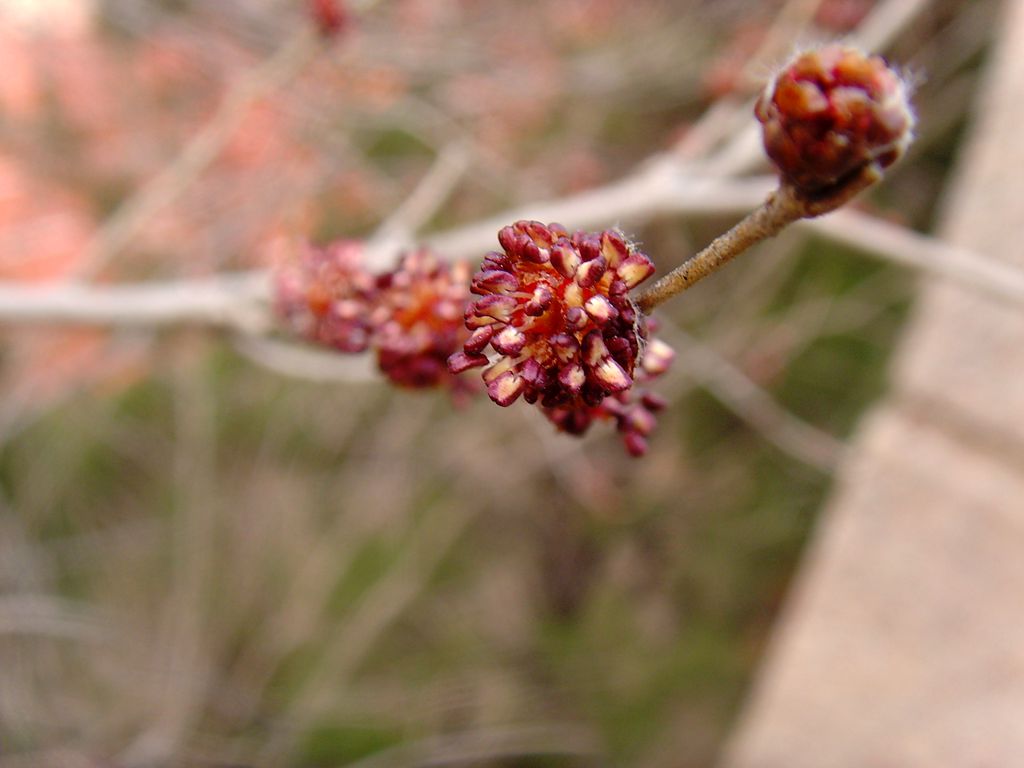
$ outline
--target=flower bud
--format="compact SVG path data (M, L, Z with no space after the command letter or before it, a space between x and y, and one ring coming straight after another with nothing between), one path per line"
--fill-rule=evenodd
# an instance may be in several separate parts
M799 54L771 81L757 103L755 113L762 126L765 151L776 166L783 180L805 194L814 196L851 179L870 165L883 170L898 160L910 145L915 119L908 101L907 86L901 78L881 57L868 55L853 47L835 44Z

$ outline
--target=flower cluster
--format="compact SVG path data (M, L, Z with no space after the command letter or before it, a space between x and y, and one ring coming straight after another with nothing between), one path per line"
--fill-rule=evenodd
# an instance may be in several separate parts
M449 369L457 374L475 367L486 367L482 375L489 397L500 406L508 406L520 397L529 403L539 403L551 420L564 431L580 435L596 420L616 419L633 453L642 454L646 436L653 427L652 407L632 398L635 370L641 358L649 358L655 368L670 361L669 348L660 342L647 344L647 323L627 294L654 273L654 264L616 230L571 234L560 224L520 221L499 231L498 239L503 251L489 253L471 283L471 291L479 297L466 308L465 325L472 332L461 350L449 359ZM493 361L484 353L488 347L497 355Z
M377 287L374 278L363 266L363 246L359 241L342 240L323 246L304 243L295 258L279 266L275 271L275 308L278 315L285 320L292 333L302 338L348 353L359 353L368 349L373 331L369 316L371 308L376 300Z
M275 271L276 310L295 335L349 354L374 350L380 370L398 387L423 388L449 384L462 389L447 372L446 361L468 336L462 321L464 307L469 297L467 264L450 265L423 249L406 254L394 270L375 276L363 265L363 244L357 241L340 241L321 247L306 244L298 258Z
M362 242L340 241L321 247L305 244L297 258L275 270L276 309L294 334L349 354L373 350L381 371L396 385L407 388L446 386L460 394L471 388L451 374L486 365L483 377L490 398L505 407L520 397L541 406L546 416L563 432L580 435L596 421L615 422L631 455L642 455L662 402L654 395L634 387L665 371L673 357L672 349L659 340L648 340L648 322L629 299L628 292L653 274L654 264L615 230L570 235L561 225L522 221L500 231L498 238L504 253L490 252L472 281L466 264L449 264L424 248L406 253L393 270L374 276L364 266ZM488 347L496 354L493 362L483 353Z
M667 404L663 398L650 390L635 387L605 398L598 406L570 407L566 406L544 409L544 413L560 430L569 434L583 435L595 421L614 422L628 452L635 457L643 456L648 448L648 438L656 426L656 416ZM648 343L640 363L640 370L636 376L637 384L645 383L667 371L675 357L675 351L660 339L652 339Z
M785 181L807 194L813 195L841 183L871 165L886 169L903 155L912 138L914 118L908 102L907 88L899 75L879 56L869 56L854 48L836 44L800 54L788 64L768 86L755 107L755 114L763 126L764 147Z
M463 263L450 265L423 248L405 255L396 269L377 278L378 299L369 316L375 332L373 345L376 351L379 367L392 382L400 386L418 388L437 386L451 379L446 363L449 356L458 349L467 336L462 320L469 293L469 267Z

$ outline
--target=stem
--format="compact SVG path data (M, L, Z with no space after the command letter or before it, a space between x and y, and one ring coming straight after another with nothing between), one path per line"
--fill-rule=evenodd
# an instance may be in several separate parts
M803 217L806 209L792 193L790 187L784 185L771 194L764 203L729 230L717 238L701 251L658 280L655 284L638 296L636 302L641 311L648 313L667 300L686 290L700 280L719 269L733 258L757 243L777 234L787 226Z
M757 243L776 235L788 225L805 218L813 218L835 210L881 178L881 170L871 163L850 179L836 186L812 195L801 191L786 183L770 194L766 201L737 224L636 297L636 306L648 315L654 308L687 289Z

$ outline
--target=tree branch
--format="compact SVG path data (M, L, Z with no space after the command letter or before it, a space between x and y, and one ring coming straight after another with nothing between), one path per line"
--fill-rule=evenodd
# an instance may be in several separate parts
M233 86L210 121L184 146L179 154L159 173L127 199L98 229L87 247L84 257L71 273L73 278L82 279L98 272L119 252L127 246L152 217L177 200L215 160L256 101L277 89L299 74L321 48L321 42L313 30L305 28L295 34L275 53Z
M842 459L845 447L841 440L800 418L783 407L767 392L714 350L702 344L680 328L664 321L659 333L678 353L685 366L681 366L682 374L704 388L716 399L783 452L827 474L833 472Z
M257 271L194 279L114 286L92 286L65 284L28 285L20 282L0 282L0 323L146 327L202 326L254 335L266 334L274 325L268 306L270 287L267 272ZM669 154L656 155L632 175L598 188L570 196L528 204L477 222L426 237L424 242L448 258L478 257L496 245L496 231L513 220L528 218L562 222L582 228L628 221L639 222L666 215L715 216L740 216L759 206L776 183L772 177L758 177L734 180L693 176L685 165ZM818 219L800 221L797 226L878 257L976 288L994 298L1024 306L1024 270L847 208Z
M198 279L111 286L92 286L73 284L28 285L15 282L0 282L0 323L65 324L96 326L124 326L149 328L195 326L228 329L249 333L262 333L270 328L272 321L268 310L269 284L267 272L238 273Z

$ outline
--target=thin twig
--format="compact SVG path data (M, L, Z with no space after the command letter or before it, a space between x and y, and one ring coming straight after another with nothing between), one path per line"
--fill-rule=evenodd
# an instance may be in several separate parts
M0 596L0 635L19 635L61 638L95 642L110 638L106 626L85 607L64 599L46 595L19 595Z
M420 181L408 198L389 215L367 242L364 257L368 270L378 271L390 265L400 251L413 245L416 233L423 227L445 202L458 182L467 170L470 158L467 146L462 142L455 142L445 147L439 154L433 165Z
M267 60L255 68L231 89L212 118L185 146L175 159L120 206L95 233L83 257L69 276L74 279L85 279L99 271L133 239L152 217L179 198L216 158L255 102L284 85L301 71L321 48L322 42L312 29L304 28L285 43Z
M658 334L674 347L685 362L681 368L686 376L705 388L713 397L752 427L766 439L784 452L800 461L825 473L831 473L840 464L845 447L840 440L795 415L780 405L772 396L714 350L701 343L681 329L664 320Z
M701 251L661 278L652 286L637 297L637 306L645 313L649 313L658 305L689 288L697 282L720 268L726 263L755 244L773 236L803 216L803 208L797 204L788 187L783 187L728 231L718 237Z
M660 304L687 289L757 243L774 236L791 224L804 218L814 218L835 210L881 178L883 172L873 164L869 164L848 181L810 197L788 184L783 184L759 207L697 254L663 277L637 297L637 305L644 313L649 313Z
M505 761L517 758L548 756L592 758L601 754L599 743L591 731L572 725L545 724L540 725L486 729L463 733L441 735L397 746L350 764L348 768L434 768Z

